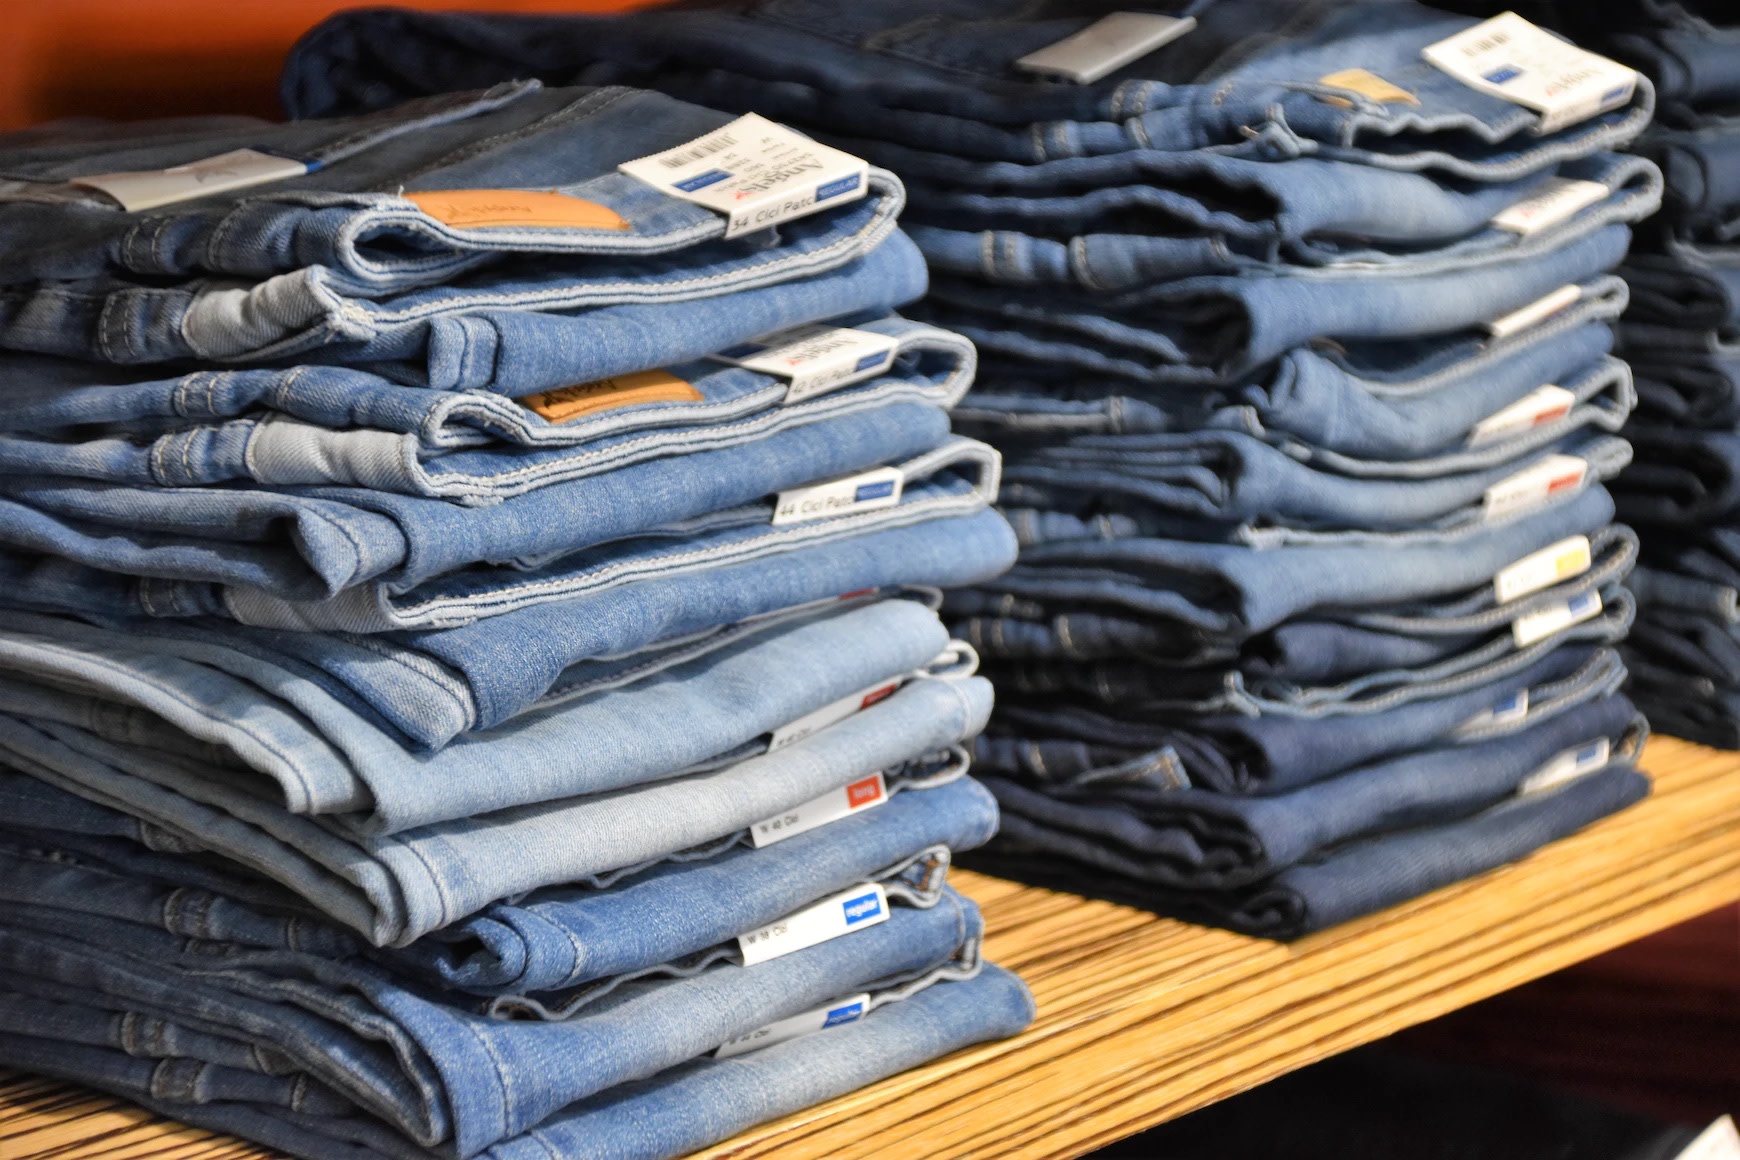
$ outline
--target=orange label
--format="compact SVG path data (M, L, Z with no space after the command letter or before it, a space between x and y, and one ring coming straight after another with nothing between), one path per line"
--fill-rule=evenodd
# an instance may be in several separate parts
M613 210L595 202L554 192L504 189L464 189L413 192L402 195L430 216L446 224L461 228L519 227L627 230L630 224Z
M1381 103L1400 103L1415 106L1420 104L1418 98L1410 92L1365 69L1353 68L1330 74L1320 78L1319 83L1329 87L1351 91ZM1321 98L1328 103L1344 107L1352 107L1352 103L1344 98L1330 96Z
M580 417L616 408L667 402L697 402L703 399L702 394L688 382L661 370L629 374L551 390L523 397L518 401L552 423L564 423Z

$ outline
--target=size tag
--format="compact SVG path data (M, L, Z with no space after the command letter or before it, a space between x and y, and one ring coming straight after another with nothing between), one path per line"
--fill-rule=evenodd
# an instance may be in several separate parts
M857 994L768 1025L745 1035L729 1040L714 1052L714 1058L725 1058L760 1049L862 1019L869 1009L870 998L869 994Z
M1557 755L1521 782L1516 790L1517 796L1526 796L1562 786L1605 767L1609 762L1611 751L1610 741L1604 737Z
M790 379L783 403L792 404L833 389L882 374L892 366L899 343L892 337L858 329L807 325L760 342L744 344L716 354L715 359L758 372Z
M1489 487L1483 495L1484 519L1495 520L1525 509L1543 504L1559 495L1576 490L1586 480L1589 464L1580 457L1554 453Z
M1678 1156L1676 1160L1740 1160L1740 1131L1730 1115L1724 1115L1713 1123Z
M619 170L668 194L726 214L728 222L724 237L730 238L861 198L867 193L868 169L866 161L812 140L756 114L747 114L711 133L671 150L621 164Z
M866 929L887 921L888 909L884 888L879 884L865 884L830 897L777 921L740 936L738 940L744 965L752 965L804 949L860 929Z
M667 402L700 402L704 396L693 385L662 370L655 370L624 375L542 392L519 398L519 402L552 423L565 423L584 416L616 408Z
M1417 106L1421 103L1414 94L1363 68L1352 68L1323 76L1317 81L1320 85L1350 91L1380 103L1398 103ZM1353 102L1344 98L1333 96L1322 96L1325 102L1343 107L1353 107Z
M455 228L487 228L506 227L600 229L618 231L629 230L629 223L609 207L587 200L551 191L500 189L463 189L411 192L401 195L431 217Z
M1503 317L1484 324L1491 337L1502 339L1518 333L1547 319L1578 301L1583 290L1576 284L1568 284Z
M1592 548L1587 536L1576 534L1522 558L1498 573L1494 581L1495 599L1501 605L1587 572L1592 564Z
M1037 75L1061 77L1079 84L1090 84L1191 32L1198 24L1194 17L1179 18L1140 12L1114 12L1098 20L1081 31L1016 60L1015 67Z
M847 514L872 511L897 506L901 499L904 477L897 467L883 467L855 475L778 493L772 524L778 526Z
M136 212L304 175L317 167L312 163L245 148L179 166L155 170L106 173L70 178L70 184L97 189L118 201L126 211Z
M1570 413L1576 402L1575 393L1554 384L1547 384L1536 389L1522 399L1504 408L1478 423L1471 431L1466 446L1471 449L1496 443L1540 425L1562 418Z
M1512 624L1513 639L1518 648L1524 648L1575 625L1591 619L1602 611L1603 605L1599 592L1591 591L1518 618Z
M1546 184L1543 190L1504 210L1491 219L1491 225L1526 237L1567 220L1582 210L1605 200L1612 193L1608 186L1597 182L1553 177Z
M813 711L772 731L768 745L768 752L775 752L812 735L890 696L900 687L901 679L896 678L883 681Z
M1534 132L1545 135L1628 103L1636 87L1637 71L1550 35L1513 12L1507 12L1422 49L1423 58L1467 86L1536 111L1542 117Z
M750 828L751 841L754 848L762 848L831 823L847 816L880 806L888 800L883 774L878 772L785 811Z

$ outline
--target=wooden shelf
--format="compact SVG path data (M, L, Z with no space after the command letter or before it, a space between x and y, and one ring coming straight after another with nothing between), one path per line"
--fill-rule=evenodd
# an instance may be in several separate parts
M1740 756L1658 738L1644 756L1657 790L1647 802L1514 865L1286 947L1181 924L1138 911L962 872L957 883L985 909L988 957L1024 976L1039 999L1039 1020L1017 1039L973 1049L751 1132L700 1154L718 1160L887 1157L1074 1157L1307 1064L1416 1024L1740 899ZM239 1160L272 1154L151 1116L120 1101L45 1081L0 1075L0 1156L40 1156L63 1160Z

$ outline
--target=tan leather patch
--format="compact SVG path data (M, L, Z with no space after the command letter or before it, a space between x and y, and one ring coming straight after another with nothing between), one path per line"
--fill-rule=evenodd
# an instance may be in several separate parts
M699 402L704 397L692 384L661 370L634 373L546 391L520 398L519 402L552 423L564 423L580 417L616 408L666 402Z
M1326 86L1351 91L1381 103L1399 103L1416 106L1420 104L1418 98L1410 92L1365 69L1355 68L1341 71L1321 77L1319 83ZM1328 103L1344 107L1352 107L1352 102L1344 98L1326 96L1322 98Z
M525 227L534 228L572 228L628 230L629 223L610 208L595 202L554 192L505 189L463 189L413 192L402 195L438 221L459 228Z

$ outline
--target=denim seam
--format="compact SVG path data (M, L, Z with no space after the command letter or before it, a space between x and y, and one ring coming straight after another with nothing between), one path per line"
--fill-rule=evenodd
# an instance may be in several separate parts
M478 719L474 692L463 675L449 675L452 671L442 662L425 654L413 650L393 649L379 643L367 635L346 633L342 636L349 645L370 652L431 685L438 691L448 696L467 724L462 733L475 727ZM407 659L404 655L409 650L415 659Z

